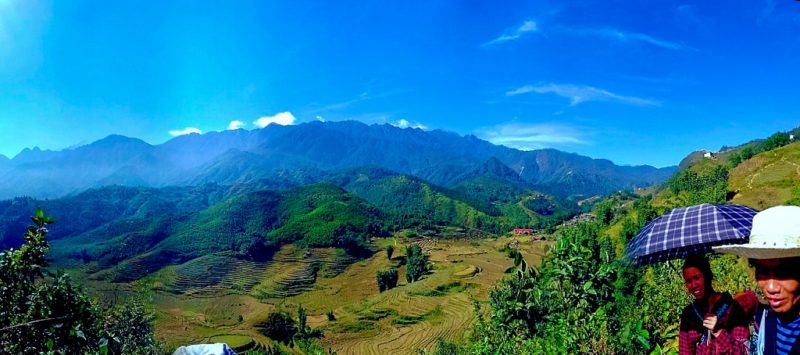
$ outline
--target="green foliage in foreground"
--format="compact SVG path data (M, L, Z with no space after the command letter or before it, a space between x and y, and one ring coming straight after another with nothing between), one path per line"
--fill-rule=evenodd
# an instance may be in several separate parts
M647 222L662 212L652 206L650 198L642 198L625 209L603 202L596 207L599 216L596 222L582 223L561 231L559 241L537 270L529 268L519 254L514 254L515 264L511 276L500 282L490 293L488 317L477 303L478 321L470 343L457 352L485 354L508 353L578 353L617 354L640 353L676 353L678 326L681 309L689 302L680 274L680 260L643 267L632 265L623 255L625 245ZM679 197L675 207L692 204L725 202L727 170L715 168L705 173L679 173L670 182L670 192ZM716 256L710 260L716 277L714 285L717 290L734 292L754 286L744 262L732 256Z
M46 270L47 263L45 256L49 250L49 244L46 238L47 226L55 221L38 209L32 219L33 225L28 227L24 237L25 243L17 250L6 250L0 254L0 340L0 353L30 353L135 354L151 354L163 352L154 339L151 324L152 316L138 303L104 311L85 294L73 284L67 275L60 273L52 274Z

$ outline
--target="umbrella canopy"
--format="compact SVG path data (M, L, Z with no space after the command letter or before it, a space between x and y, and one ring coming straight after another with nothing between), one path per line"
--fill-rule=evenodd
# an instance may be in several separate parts
M685 258L691 255L709 253L713 246L722 245L748 243L753 218L758 211L746 206L730 204L724 205L701 204L694 206L673 209L649 223L629 242L626 252L627 256L639 264L646 264L678 258Z

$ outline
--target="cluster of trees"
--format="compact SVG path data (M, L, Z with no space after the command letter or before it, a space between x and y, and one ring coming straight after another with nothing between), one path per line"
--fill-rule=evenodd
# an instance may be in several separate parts
M380 293L385 291L396 287L398 280L398 273L397 269L391 268L393 269L377 271L376 275L377 283Z
M284 312L276 312L270 313L266 320L258 326L264 334L271 339L282 343L289 346L297 345L304 353L326 353L318 344L316 340L322 336L322 332L318 329L311 328L307 323L307 312L301 305L297 311L296 319ZM277 352L274 348L272 352Z
M727 182L729 173L726 167L721 165L717 165L706 171L699 172L692 169L685 169L677 173L667 181L667 187L672 193L680 199L680 204L685 205L693 205L706 202L716 204L724 203L727 198L728 189Z
M557 207L548 199L544 196L540 195L526 200L524 204L526 208L536 213L544 216L548 216L553 215L556 211Z
M61 273L52 273L47 270L46 255L50 248L46 238L47 226L55 221L38 208L24 236L25 243L17 250L10 249L0 253L0 339L0 353L85 353L106 354L139 353L146 354L163 352L159 343L155 340L151 326L152 316L140 303L135 303L104 309L73 284L68 275Z
M406 280L410 283L419 280L428 270L428 256L424 254L422 248L418 245L413 245L406 248Z
M789 133L779 132L774 134L765 140L743 148L740 152L732 154L729 158L730 167L735 167L742 162L751 158L757 154L775 149L786 145L791 142Z
M424 254L422 248L418 245L413 245L406 248L406 257L400 261L406 265L406 281L410 283L418 280L427 273L429 269L428 260L428 255ZM385 270L376 271L376 279L379 291L382 292L396 287L398 280L398 271L395 267ZM390 260L394 252L394 246L390 245L386 247L387 256Z

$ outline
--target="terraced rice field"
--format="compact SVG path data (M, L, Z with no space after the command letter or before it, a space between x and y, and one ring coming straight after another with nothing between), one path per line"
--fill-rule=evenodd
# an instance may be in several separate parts
M167 267L152 276L134 283L109 283L103 280L85 279L107 299L122 289L127 295L147 288L156 312L156 335L172 348L182 345L226 340L240 350L264 348L277 345L258 331L257 324L264 321L271 312L279 310L295 315L299 305L307 309L309 325L325 332L319 343L325 348L335 350L340 354L408 354L420 349L432 349L439 339L458 342L468 336L474 318L473 301L486 302L489 292L512 262L499 250L513 239L509 238L476 241L426 239L410 241L398 238L376 240L376 249L392 243L396 248L394 258L390 261L382 250L368 259L358 260L332 248L303 250L292 246L286 246L276 253L271 261L259 263L241 259L230 253L211 254L182 264ZM402 264L406 246L418 243L429 256L433 270L420 281L409 284L405 281L405 268ZM520 239L520 248L530 265L537 265L551 242ZM382 293L378 292L375 277L376 272L391 267L399 268L398 287ZM330 322L325 314L332 310L337 319ZM291 352L298 350L282 347Z
M489 289L503 276L504 271L512 262L497 250L511 240L505 238L494 242L440 241L430 241L419 243L430 255L434 270L422 280L411 284L406 284L402 268L398 287L383 293L378 292L374 279L374 272L393 264L383 254L361 263L357 263L338 277L318 282L313 290L288 299L287 303L300 304L309 309L311 326L322 327L326 335L321 341L325 347L331 347L341 354L407 354L419 349L432 349L439 339L459 341L465 337L474 319L473 300L486 301ZM522 249L531 265L538 265L548 242L522 242ZM371 310L378 310L388 314L378 319L363 316ZM333 310L337 317L337 321L329 322L323 315L328 309ZM436 292L444 286L444 291Z

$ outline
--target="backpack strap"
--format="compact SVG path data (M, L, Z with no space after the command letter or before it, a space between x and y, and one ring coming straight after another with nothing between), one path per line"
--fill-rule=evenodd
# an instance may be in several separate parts
M763 354L771 355L776 353L777 335L777 317L769 315L768 310L765 309L764 311L762 332L764 341Z
M757 335L754 354L765 354L765 330L766 326L765 323L767 316L767 311L765 307L762 312L756 312L756 320L754 324L755 331L753 332Z

